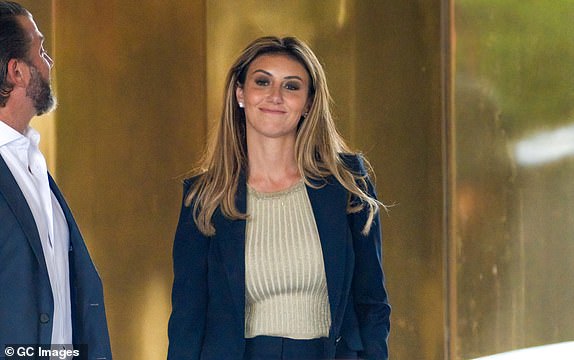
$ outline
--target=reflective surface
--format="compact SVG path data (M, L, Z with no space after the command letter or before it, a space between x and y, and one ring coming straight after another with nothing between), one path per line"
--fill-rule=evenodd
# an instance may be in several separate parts
M572 180L574 176L574 26L574 3L570 1L537 2L533 1L454 0L455 31L452 40L456 44L454 83L454 117L452 126L453 192L451 207L453 252L451 273L455 274L451 299L454 308L450 323L453 334L453 359L467 359L520 348L574 340L574 312L570 310L574 299L574 288L569 284L574 275L574 186Z

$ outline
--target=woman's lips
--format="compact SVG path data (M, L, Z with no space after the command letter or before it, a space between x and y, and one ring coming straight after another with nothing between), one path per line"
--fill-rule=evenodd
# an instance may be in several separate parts
M286 111L278 109L260 108L260 112L261 111L268 114L274 114L281 115L286 113Z

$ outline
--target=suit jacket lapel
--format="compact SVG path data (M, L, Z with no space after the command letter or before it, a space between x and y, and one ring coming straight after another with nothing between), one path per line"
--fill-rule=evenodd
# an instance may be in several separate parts
M74 240L79 234L79 230L74 219L70 209L62 194L59 189L54 180L50 174L48 174L50 188L52 192L58 201L63 212L68 225L69 230L70 234L70 241Z
M330 183L317 189L307 186L307 190L312 207L320 238L323 255L332 321L334 322L338 314L337 311L341 298L346 270L346 251L347 223L345 211L346 209L346 192L339 186Z
M232 220L227 218L218 210L214 219L214 223L216 230L215 240L221 251L222 258L226 271L229 284L239 318L244 322L245 302L245 238L246 220ZM242 172L239 179L236 197L236 206L240 213L245 213L246 209L246 178Z
M0 191L6 200L10 208L11 208L20 224L22 230L25 234L35 255L40 265L47 272L46 264L39 234L35 220L24 195L21 190L7 165L1 155L0 157Z

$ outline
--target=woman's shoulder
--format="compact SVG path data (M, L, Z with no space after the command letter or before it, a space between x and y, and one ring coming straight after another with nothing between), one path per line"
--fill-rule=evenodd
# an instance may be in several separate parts
M194 188L196 188L198 182L201 178L203 174L195 174L183 179L183 189L184 197L188 197Z
M363 154L359 153L339 153L339 157L345 167L354 172L360 175L367 175L367 170L365 166L365 159Z

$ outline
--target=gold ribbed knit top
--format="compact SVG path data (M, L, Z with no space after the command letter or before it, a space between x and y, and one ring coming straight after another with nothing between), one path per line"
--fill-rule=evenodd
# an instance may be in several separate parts
M246 227L246 245L245 249L246 283L245 338L251 338L259 335L278 336L299 339L309 339L328 336L331 320L326 281L321 245L313 213L304 182L301 181L287 190L271 193L260 193L248 186L247 209L249 216Z

